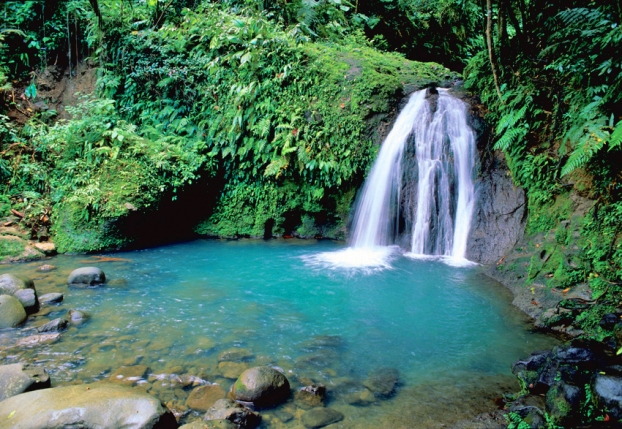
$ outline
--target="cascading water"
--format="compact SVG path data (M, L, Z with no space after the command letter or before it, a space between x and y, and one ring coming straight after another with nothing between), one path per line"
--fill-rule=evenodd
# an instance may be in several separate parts
M438 89L438 97L429 97L430 90L418 91L411 96L408 103L398 117L394 126L381 147L378 157L366 181L355 211L350 244L353 248L372 248L394 244L400 234L400 219L404 219L406 233L411 235L410 252L416 255L440 255L465 258L468 237L473 213L475 196L473 180L476 153L474 133L467 123L467 108L463 102L448 94L447 90ZM414 172L404 171L404 153L407 148L414 151L416 158L416 168ZM413 195L403 195L404 179L417 182ZM404 208L412 206L415 213L403 213Z

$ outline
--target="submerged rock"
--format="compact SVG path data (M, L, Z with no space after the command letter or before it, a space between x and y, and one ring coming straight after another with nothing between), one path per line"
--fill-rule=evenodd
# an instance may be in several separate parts
M246 349L236 348L225 350L219 355L218 360L220 362L228 361L233 362L239 362L252 360L254 358L254 354L250 350Z
M72 309L68 311L69 320L72 324L79 325L80 325L86 322L90 317L86 312L79 310L74 310Z
M362 406L366 406L376 401L375 396L369 389L365 388L359 391L350 393L344 396L344 401L351 405Z
M247 408L229 399L220 399L211 407L208 410L203 419L207 421L214 420L226 420L236 425L241 429L252 429L258 426L261 422L261 418L258 414Z
M223 376L224 377L230 379L237 379L244 371L248 369L248 365L242 362L219 362L218 369Z
M325 408L314 408L304 413L301 418L302 422L306 428L310 429L314 429L323 427L343 420L344 416L341 412L330 408Z
M313 408L320 407L324 406L324 399L326 395L326 387L320 384L318 385L312 385L303 387L296 391L294 397L296 404L302 408L308 409Z
M131 386L135 385L138 381L144 378L148 371L148 367L145 365L132 365L130 366L123 366L116 370L109 378L109 382L116 383Z
M100 285L105 283L106 279L104 272L100 269L96 267L83 267L75 270L69 275L68 280L68 284L71 286L83 287L94 286Z
M50 304L54 304L62 302L65 296L61 293L49 293L39 297L39 301L41 305Z
M179 429L240 429L237 425L233 423L228 420L220 420L198 421L198 420L193 422L179 427Z
M140 429L171 429L179 427L173 414L164 407L159 400L152 396L128 387L106 383L95 383L88 385L74 385L34 391L14 396L0 403L0 421L7 422L9 417L13 428L41 429L58 428L88 428L111 429L125 428Z
M280 372L270 367L263 366L251 368L243 372L231 388L231 397L236 400L253 403L255 406L263 408L275 406L287 400L290 395L290 384L286 377Z
M0 276L0 295L9 295L14 297L19 300L27 313L27 314L31 314L37 311L39 307L39 304L34 283L31 279L19 277L11 274L4 274Z
M397 369L391 368L382 368L373 372L362 384L377 396L382 397L387 397L393 394L399 380L399 373Z
M26 311L18 299L10 295L0 295L0 329L11 328L19 325L27 319Z
M67 329L69 322L65 319L61 318L57 318L38 327L37 330L39 333L54 332L61 332Z
M211 385L199 386L192 390L186 401L187 406L195 410L206 412L211 407L220 399L225 399L225 392L218 384Z
M50 378L44 368L18 363L17 364L5 365L0 366L0 402L8 398L25 392L37 390L50 387Z
M46 334L34 335L22 338L21 338L16 342L16 346L21 347L31 347L53 343L60 339L61 335L60 333L50 333Z

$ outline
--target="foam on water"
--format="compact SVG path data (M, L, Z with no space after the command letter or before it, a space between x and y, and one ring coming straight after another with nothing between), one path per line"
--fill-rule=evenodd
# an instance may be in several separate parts
M349 247L341 250L330 252L322 252L315 254L303 256L302 258L308 266L334 270L358 270L369 273L379 270L388 269L392 268L391 262L402 250L397 246L373 246L360 248L356 247Z

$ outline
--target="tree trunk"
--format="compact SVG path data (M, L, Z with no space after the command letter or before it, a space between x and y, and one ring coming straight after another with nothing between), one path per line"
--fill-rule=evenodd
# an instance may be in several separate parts
M502 96L500 90L497 69L494 58L493 48L492 33L492 0L486 0L486 8L487 6L486 15L486 39L491 67L493 75L496 90L500 100L503 101Z

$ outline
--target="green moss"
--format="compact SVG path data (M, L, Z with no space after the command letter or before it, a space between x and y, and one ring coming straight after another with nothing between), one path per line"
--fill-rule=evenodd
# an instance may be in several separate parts
M25 245L23 241L19 239L14 239L10 238L0 237L0 259L4 259L10 257L16 257L22 254L25 249Z

